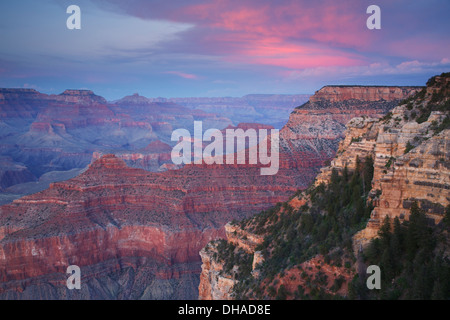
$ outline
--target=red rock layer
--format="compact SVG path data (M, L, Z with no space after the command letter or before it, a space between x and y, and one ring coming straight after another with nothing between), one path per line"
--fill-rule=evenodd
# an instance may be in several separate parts
M417 91L418 87L406 87L372 86L326 86L317 91L315 95L310 98L310 102L317 102L322 100L326 100L330 102L341 102L347 100L376 101L384 100L388 101L397 100L401 100L405 97Z
M144 257L168 266L168 270L174 265L200 261L199 251L209 241L225 235L223 227L227 221L246 217L285 199L296 190L298 183L290 171L282 169L278 176L260 176L259 168L220 165L214 166L187 166L180 170L155 173L127 167L123 161L112 155L107 155L93 163L85 173L71 180L52 184L48 190L22 198L0 208L0 286L3 290L14 289L16 282L56 273L64 273L68 265L76 264L82 267L105 263L105 268L109 268L111 259Z

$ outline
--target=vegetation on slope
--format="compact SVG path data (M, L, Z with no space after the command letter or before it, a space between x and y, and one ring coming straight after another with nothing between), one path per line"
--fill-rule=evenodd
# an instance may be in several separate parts
M229 242L222 239L217 241L217 246L213 258L217 261L223 263L223 268L222 272L229 275L232 274L234 279L239 280L245 279L251 276L253 256L250 255L240 248Z
M378 238L374 239L359 259L353 255L351 237L365 226L373 208L367 197L373 173L373 163L370 157L363 162L358 164L358 168L353 174L346 170L341 174L334 170L329 186L321 185L308 189L303 196L308 197L309 203L294 211L287 203L282 203L250 219L241 222L241 227L257 234L265 235L265 242L255 250L262 250L265 260L260 269L261 276L255 279L251 275L251 255L241 251L237 257L235 251L229 256L224 249L221 260L226 261L225 269L231 270L233 266L246 271L239 274L239 282L234 289L235 297L239 299L266 299L270 298L283 299L330 299L341 298L324 290L324 274L318 274L307 281L307 288L299 286L296 292L288 292L283 284L276 289L277 278L320 253L324 258L325 263L341 267L344 263L347 268L365 269L369 265L379 265L382 271L382 290L368 290L366 284L367 274L356 274L349 287L349 295L345 298L356 299L450 299L450 260L445 256L446 244L450 230L450 205L446 210L446 216L442 223L437 226L430 225L425 213L415 202L412 206L410 220L402 223L396 218L393 222L386 218L380 230ZM337 277L334 282L337 289L342 285L343 277Z
M346 169L341 175L336 171L332 172L331 182L327 187L323 184L307 190L304 195L310 201L298 210L294 210L287 202L281 204L250 219L241 222L241 227L246 228L253 233L265 235L265 241L255 250L262 251L265 260L260 269L261 274L259 278L248 277L235 286L236 298L255 298L259 299L280 296L280 292L268 291L269 297L265 296L263 281L270 283L276 276L320 254L325 257L325 262L338 266L356 261L352 252L352 236L365 226L373 208L367 198L373 174L373 161L370 157L362 162L358 161L357 170L350 172ZM315 290L309 290L312 294L305 295L301 287L296 293L288 293L281 287L277 290L282 290L281 296L295 295L302 298L330 298L321 288L321 277L316 277L309 283Z
M364 259L367 265L378 265L382 271L381 284L381 290L368 290L366 284L366 278L356 275L350 287L349 298L373 299L450 299L450 260L445 255L446 245L444 241L450 230L450 206L447 207L444 222L437 227L431 227L424 211L418 207L416 202L411 208L410 221L405 221L401 224L398 218L391 222L387 215L379 232L379 237L374 239L364 253Z

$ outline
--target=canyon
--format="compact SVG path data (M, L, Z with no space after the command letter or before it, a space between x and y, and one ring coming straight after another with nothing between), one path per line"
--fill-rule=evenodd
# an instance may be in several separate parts
M287 197L297 189L293 186L298 184L288 171L276 177L260 177L258 168L216 166L212 168L193 165L161 173L154 173L126 166L125 162L113 155L105 155L93 163L86 172L71 180L52 184L49 189L33 195L24 197L0 208L0 271L0 297L40 298L47 297L58 298L60 294L65 295L64 269L71 264L79 265L86 280L84 292L90 292L89 298L106 298L94 292L102 289L90 281L101 281L100 277L116 278L127 269L133 269L136 273L145 268L146 276L154 279L144 288L150 293L118 293L117 297L132 299L140 298L163 299L193 299L196 295L196 285L184 286L184 282L195 283L200 271L198 252L208 241L225 236L223 227L228 220L247 218L255 211L259 211ZM153 281L164 283L163 279L171 279L165 285L161 284L159 289L153 288ZM46 296L34 296L34 291L44 291ZM19 295L17 286L29 288Z
M291 109L308 99L309 95L256 95L252 98L148 98L134 94L115 101L109 101L89 90L68 90L58 95L41 93L33 89L0 89L0 156L5 164L8 158L8 168L16 167L1 174L0 204L5 204L24 195L45 189L37 184L31 186L30 181L38 181L42 175L49 173L53 176L70 176L70 171L83 169L100 154L117 153L131 166L153 171L166 170L173 167L168 161L166 151L161 149L161 144L173 145L170 139L172 131L179 128L191 129L194 121L202 121L205 129L212 128L223 129L230 125L237 125L244 120L266 118L269 124L285 122ZM251 105L253 111L248 113L243 104ZM18 168L24 168L27 174L18 174ZM223 113L224 102L228 111ZM11 186L17 186L12 189L7 188Z
M135 95L110 103L88 91L68 91L58 96L46 96L31 90L23 92L27 97L26 101L16 102L21 93L3 90L3 113L9 115L2 122L19 130L1 136L1 154L11 154L13 159L22 163L38 179L44 174L79 169L78 175L65 181L49 183L48 189L20 198L0 207L0 297L7 299L194 299L198 297L202 257L199 253L211 240L226 238L227 221L246 219L288 199L298 190L306 188L326 162L333 158L343 137L346 120L361 115L380 117L404 99L417 92L419 87L370 87L361 93L349 95L351 88L325 87L317 92L316 97L293 111L288 122L280 132L280 170L275 176L261 176L258 165L189 165L174 167L168 161L169 146L167 132L178 126L189 128L195 119L200 119L210 127L226 128L231 122L222 117L176 105L172 102L149 102L147 98ZM65 270L70 263L80 265L82 272L82 291L70 291L65 286ZM33 166L36 154L42 154L46 161ZM338 95L328 102L330 88ZM23 121L23 128L13 125L15 121ZM247 123L239 126L245 128L259 126ZM22 107L10 108L12 101ZM33 104L36 97L40 98L40 103Z

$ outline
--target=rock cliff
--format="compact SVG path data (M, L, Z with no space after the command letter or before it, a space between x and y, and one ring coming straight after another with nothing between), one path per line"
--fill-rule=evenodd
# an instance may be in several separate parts
M199 300L233 300L232 294L234 285L238 282L230 275L223 274L223 262L216 259L218 253L217 243L210 243L200 251L200 256L202 260L202 270L200 278L199 293Z
M347 125L346 137L340 144L336 157L332 162L330 167L323 168L316 179L316 185L329 183L333 169L343 172L345 167L353 171L357 164L357 159L362 160L369 156L374 159L374 175L371 194L374 200L375 208L372 213L367 227L354 237L355 250L359 250L366 245L372 238L376 237L382 221L386 215L392 218L399 217L400 221L408 220L410 206L415 200L427 213L428 217L435 225L442 220L446 207L450 202L449 192L450 188L449 153L450 132L447 128L448 124L448 101L450 94L449 86L450 78L438 76L434 78L433 83L419 93L404 101L385 116L382 120L366 117L353 118Z
M410 87L376 86L325 86L316 93L310 100L310 102L315 103L322 101L337 102L342 102L348 100L352 100L370 102L383 100L388 101L399 100L403 100L405 96L409 96L417 91L420 87Z
M199 293L199 300L231 300L235 299L233 287L239 282L235 275L237 267L231 270L225 271L224 266L226 262L219 257L223 252L223 247L220 241L215 241L210 243L201 250L200 254L202 261L202 270L200 278ZM256 271L259 264L264 260L259 252L255 252L256 247L264 241L265 238L242 229L239 225L228 223L225 227L226 238L229 244L233 246L233 250L239 248L252 257L252 271Z
M202 252L203 265L200 286L200 299L271 298L283 299L320 297L329 298L335 295L348 296L351 279L364 270L364 262L355 258L379 232L383 220L387 215L392 220L397 216L401 222L409 220L411 207L414 202L424 211L431 225L440 225L450 202L449 192L450 188L450 77L448 73L430 79L426 88L350 87L324 87L305 105L295 110L283 131L285 150L299 150L295 146L306 146L315 151L310 158L320 159L318 150L327 150L324 154L333 154L333 147L342 137L335 157L329 166L322 168L314 183L306 192L298 193L290 200L241 223L228 225L226 229L227 240L226 245L216 241L208 245ZM237 249L242 248L251 264L251 273L247 273L239 279L236 269L246 267L245 259L234 259ZM359 99L365 99L364 104L383 101L371 108L359 109L352 106ZM230 282L221 287L221 278L234 279L234 286ZM328 148L319 149L317 145L327 145L322 141L331 141ZM369 220L359 233L350 229L359 230L362 222ZM392 109L385 100L390 100L397 106ZM225 257L219 255L218 247L222 248ZM310 140L313 135L320 138L313 142ZM234 266L227 263L230 259L234 261ZM306 117L316 119L307 122Z

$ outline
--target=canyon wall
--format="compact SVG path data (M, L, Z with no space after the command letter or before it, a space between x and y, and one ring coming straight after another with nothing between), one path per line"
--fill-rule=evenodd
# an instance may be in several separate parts
M422 87L405 87L383 86L325 86L314 95L311 97L310 102L315 103L322 101L337 102L342 102L348 100L356 100L370 102L383 100L388 101L397 100L401 100L405 98L405 96L409 96Z
M311 194L330 183L334 172L342 174L356 171L369 157L373 159L373 171L372 190L360 190L369 195L368 201L373 203L374 209L366 226L352 237L353 252L356 256L377 234L386 215L392 219L398 217L401 222L409 219L411 205L415 202L425 211L430 224L441 224L446 207L450 204L450 133L449 122L450 79L448 75L431 78L426 88L350 87L324 87L303 106L296 109L282 132L284 148L291 156L295 153L288 150L310 149L310 158L319 159L320 150L329 155L334 153L334 146L338 146L336 155L329 165L322 168L315 180L313 188L276 207L240 224L226 225L227 244L235 246L234 253L241 247L253 260L251 274L236 282L235 271L242 263L225 269L227 257L220 259L216 241L207 245L202 251L202 271L199 289L199 299L234 299L240 296L243 283L250 284L243 292L251 297L259 296L275 298L275 292L280 297L298 298L311 293L311 279L320 285L322 296L326 294L348 296L348 284L358 271L350 267L354 264L341 248L334 248L328 255L346 259L349 267L343 268L340 262L332 265L320 253L299 265L291 264L274 272L273 260L269 275L261 275L258 265L264 262L264 256L257 246L268 241L269 245L265 254L269 256L277 249L278 256L283 249L269 244L288 235L286 231L272 231L271 227L277 219L285 229L312 205ZM364 104L373 107L357 109L352 106L356 100L365 98ZM398 106L390 109L384 99L392 99ZM297 285L308 289L299 293ZM340 281L339 287L332 285L333 281ZM380 104L371 104L380 98ZM276 256L281 261L286 257ZM224 283L223 279L232 279Z
M428 217L433 224L438 224L444 216L445 208L450 202L449 192L450 188L450 175L449 166L450 146L449 142L450 134L449 130L439 130L439 126L448 121L448 108L438 106L447 103L450 92L449 87L450 79L446 77L436 77L435 84L424 89L421 98L417 98L396 107L382 121L368 117L361 117L353 119L348 124L345 138L340 144L336 158L332 160L331 166L323 168L315 180L315 184L329 183L333 169L341 171L346 167L350 170L354 170L357 164L357 159L363 162L366 157L374 158L374 175L371 194L375 206L367 227L354 236L354 245L355 251L360 250L372 239L376 237L382 222L386 215L392 219L398 217L400 221L408 220L412 203L417 201L419 206L426 211ZM432 96L436 91L443 97L438 101Z
M251 95L241 98L194 98L152 99L135 94L110 103L90 90L67 90L58 95L46 95L31 89L0 89L0 155L13 159L16 165L25 167L37 180L41 175L51 172L60 172L84 168L92 161L92 154L115 153L123 158L129 165L153 171L168 170L167 153L159 154L145 148L153 142L158 141L173 146L170 136L173 130L179 128L192 129L194 121L203 121L203 129L214 128L222 129L238 122L271 124L280 128L285 123L293 107L306 101L309 95ZM402 94L406 96L412 89L392 87L388 90L399 91L396 95L381 95L372 105L359 100L346 100L348 88L340 94L343 107L335 108L326 106L326 100L316 98L291 114L289 123L282 130L282 163L286 167L314 167L305 177L305 182L309 183L323 163L334 156L338 141L342 136L346 119L361 114L380 114L394 105L393 101ZM23 183L27 179L15 178L9 180L17 185ZM1 191L8 198L17 198L21 194L11 194ZM314 95L320 97L325 87ZM377 95L370 92L370 99ZM337 92L345 88L336 88ZM361 95L361 99L369 98ZM339 104L333 101L335 107Z

